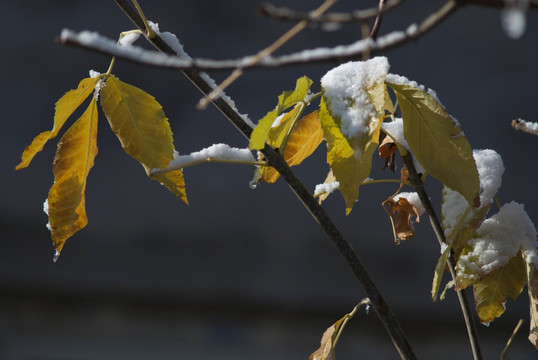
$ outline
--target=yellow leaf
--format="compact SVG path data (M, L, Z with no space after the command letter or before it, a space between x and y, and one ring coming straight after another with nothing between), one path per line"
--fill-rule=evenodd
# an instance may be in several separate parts
M182 171L181 169L174 171L152 176L152 178L158 181L188 205L188 201L185 188L185 183Z
M401 111L404 125L404 135L413 154L426 171L445 185L463 195L470 205L479 207L479 178L471 147L459 126L438 101L426 91L410 85L392 83L386 82L396 94Z
M315 151L323 139L323 134L318 116L318 112L314 110L311 114L307 115L298 121L288 139L284 154L285 161L291 166L298 165ZM270 167L263 172L262 180L271 183L275 182L279 176L279 174L274 168Z
M52 130L43 132L36 136L30 145L26 147L21 158L21 162L14 168L17 170L23 169L29 165L35 155L42 150L46 142L51 139L55 138L68 118L94 90L99 78L86 78L81 81L76 89L69 91L58 100L55 106L54 124Z
M369 132L365 134L359 139L353 139L349 140L341 133L339 121L333 118L328 110L324 98L321 99L319 114L324 134L328 145L327 160L331 168L336 179L340 185L339 189L343 196L346 204L346 214L349 214L359 194L359 185L369 176L371 169L372 156L379 143L379 136L382 117L375 119L371 119ZM350 141L355 146L351 146Z
M530 264L526 262L527 272L528 285L528 289L530 309L530 323L529 340L535 347L538 351L538 271L534 264Z
M169 163L173 158L174 149L171 130L167 119L161 106L154 97L140 89L125 83L111 75L107 79L105 85L101 91L102 107L112 129L119 139L125 152L140 162L145 168L147 172L153 168L167 168Z
M489 323L504 313L506 298L508 295L513 301L517 298L523 289L527 281L527 277L525 264L520 251L515 257L511 258L508 264L494 271L473 286L476 310L479 318L482 323Z
M278 103L274 110L268 112L258 123L251 135L250 141L249 145L250 149L257 150L263 149L267 140L271 129L274 122L279 115L288 108L304 100L312 83L312 80L305 76L303 76L297 80L295 90L291 91L284 91L278 98Z
M70 128L62 137L58 145L53 167L55 181L49 192L48 199L48 211L52 237L56 250L60 253L66 240L79 230L86 226L87 222L85 207L85 192L87 176L94 163L94 159L97 154L97 123L98 117L96 100L92 99L91 103L84 113Z

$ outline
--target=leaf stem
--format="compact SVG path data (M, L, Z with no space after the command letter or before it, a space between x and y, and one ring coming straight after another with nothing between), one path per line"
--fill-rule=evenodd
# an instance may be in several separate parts
M409 178L423 205L426 211L435 234L440 244L446 244L446 238L440 222L434 210L419 174L417 173L410 151L405 155L400 156L409 172ZM472 351L474 360L478 360L482 359L480 347L476 325L472 316L471 308L464 290L460 290L456 292L464 318ZM456 279L455 263L452 250L447 262L453 280Z

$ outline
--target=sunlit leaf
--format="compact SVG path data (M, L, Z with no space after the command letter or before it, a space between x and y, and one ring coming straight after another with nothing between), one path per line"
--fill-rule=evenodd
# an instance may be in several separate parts
M97 109L96 100L93 98L88 108L84 113L70 128L59 141L53 167L55 181L49 192L48 199L48 212L52 238L58 253L62 250L65 241L76 232L86 226L87 222L85 207L85 188L88 174L94 163L94 159L97 154Z
M101 91L102 107L112 129L116 134L126 152L141 163L147 171L153 168L167 168L169 163L173 158L174 149L171 129L161 106L154 97L140 89L125 83L111 75L107 79L105 85Z
M395 91L402 114L404 125L404 134L413 154L426 171L450 188L462 194L469 203L474 206L479 206L479 181L477 169L473 158L472 149L457 122L450 116L439 102L434 97L424 90L408 85L397 84L386 82Z
M534 264L525 263L527 272L528 286L529 301L530 309L530 323L529 340L538 350L538 271Z
M331 116L325 103L325 99L323 97L320 104L319 116L321 121L325 139L328 145L327 160L331 168L336 179L340 185L339 189L344 198L346 206L346 214L349 214L359 194L359 185L369 176L371 169L372 156L379 143L379 132L381 119L372 120L372 131L367 134L361 139L352 139L353 145L357 145L357 148L352 147L349 140L342 134L339 122Z
M312 80L305 76L303 76L297 80L295 90L291 91L284 91L278 98L278 103L274 110L267 113L258 123L251 135L249 147L254 150L258 150L263 149L268 138L269 133L276 119L282 112L291 107L304 100L312 83Z
M298 165L315 151L323 139L323 134L317 111L314 112L304 117L298 121L288 139L284 154L285 161L291 166ZM273 167L266 167L261 179L269 183L275 182L279 176L279 174Z
M152 175L152 179L153 178L158 181L188 205L188 201L185 188L185 183L182 171L181 169L174 171L165 173L157 175Z
M58 100L55 106L54 124L52 130L43 132L36 136L30 145L25 148L21 158L21 162L14 169L19 170L28 166L35 155L42 150L47 141L56 137L64 124L69 117L94 90L99 78L86 78L81 81L76 89L69 91Z
M504 313L505 309L505 304L507 295L514 301L522 291L527 281L526 268L520 252L517 256L513 257L505 266L494 271L474 285L474 294L476 311L482 323L489 323Z

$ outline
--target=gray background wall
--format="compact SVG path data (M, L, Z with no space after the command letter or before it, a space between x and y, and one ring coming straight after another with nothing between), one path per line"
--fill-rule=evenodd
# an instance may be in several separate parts
M58 263L52 264L53 251L42 204L53 181L51 166L55 148L52 141L25 171L13 172L22 151L35 135L51 127L54 102L92 69L106 72L109 58L81 50L64 48L53 41L63 28L97 31L112 38L133 27L112 1L6 1L2 5L2 110L0 152L2 159L0 269L0 359L129 359L305 358L318 347L322 332L363 298L363 292L326 237L282 181L250 190L251 167L206 165L185 170L189 200L188 207L143 174L143 169L123 152L101 114L99 127L99 154L88 181L87 200L89 226L69 240ZM538 122L536 65L538 30L538 12L529 12L527 33L519 40L510 40L502 30L497 9L466 7L417 42L384 53L395 72L435 89L449 112L459 119L473 148L493 148L502 155L506 169L500 194L500 202L521 201L532 219L538 219L536 138L511 130L510 120L519 117ZM379 185L364 189L352 213L345 217L342 197L334 195L324 204L356 249L407 332L420 358L470 357L463 322L453 293L444 302L432 304L429 291L439 248L426 221L417 226L418 237L398 247L393 244L389 222L379 204L394 191L394 185ZM142 1L148 18L160 24L161 29L177 34L192 57L231 58L253 53L278 38L290 25L259 17L255 12L257 2L200 0L194 2ZM222 141L237 147L247 146L244 138L215 110L195 111L200 95L179 73L151 69L119 61L114 71L120 78L155 95L170 118L177 148L184 154ZM242 112L257 120L274 107L277 94L294 86L295 79L305 74L315 81L314 90L319 89L319 78L336 63L274 70L250 70L227 91ZM350 324L336 352L346 358L377 359L398 357L375 316L362 314ZM486 358L498 356L518 319L529 317L525 293L515 302L508 302L508 312L488 328L479 328ZM285 53L304 48L351 43L361 34L358 25L350 25L332 33L313 28L303 32L280 51ZM438 8L443 1L409 1L385 17L381 33L402 29ZM310 189L324 180L327 168L322 147L296 171ZM529 359L537 355L526 339L527 325L517 337L511 350L512 358ZM375 6L378 1L341 2L333 9L341 11ZM297 0L276 3L307 11L318 3ZM428 184L435 202L439 203L439 184ZM375 171L374 177L391 176ZM374 168L383 166L377 158Z

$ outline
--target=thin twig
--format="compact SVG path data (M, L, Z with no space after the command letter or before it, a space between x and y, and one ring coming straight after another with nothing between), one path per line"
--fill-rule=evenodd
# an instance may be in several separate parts
M372 304L373 308L386 329L402 359L417 359L400 325L372 279L364 267L361 261L351 246L326 212L297 177L279 153L274 149L266 145L262 152L267 161L275 168L326 233L355 275ZM219 97L212 102L238 129L245 137L250 138L252 129L244 120L235 108L231 107L228 102ZM197 69L187 69L182 72L205 94L209 94L213 89L201 75ZM125 0L114 0L138 28L143 29L144 25L136 12L129 6ZM173 50L157 35L155 38L150 40L154 46L161 51L172 54Z
M422 203L429 218L432 227L440 245L446 244L446 238L440 222L435 212L420 176L417 172L410 151L402 157L402 159L409 172L409 178ZM482 358L476 325L472 315L471 308L464 289L456 292L459 300L461 309L463 314L474 359L478 360ZM452 252L447 260L448 267L453 280L456 280L455 261Z
M505 359L507 351L516 335L519 330L524 322L524 319L520 319L517 324L510 337L508 341L501 354L500 359L503 360Z
M514 119L516 120L512 120L511 124L513 128L517 131L519 131L527 133L536 136L538 136L538 130L537 130L532 127L528 125L530 125L527 121L520 119ZM534 124L536 123L531 123Z
M383 16L383 10L386 5L386 0L380 0L379 3L379 9L378 14L376 17L373 27L369 36L374 42L377 38L377 36L379 31Z
M380 37L375 41L369 38L360 40L349 45L343 45L332 48L315 48L277 57L266 57L261 61L254 64L250 63L251 56L233 60L194 59L190 60L169 53L163 54L152 52L134 46L128 47L117 46L115 41L107 39L94 33L81 32L79 34L65 30L59 40L63 45L81 47L109 55L150 66L162 68L169 68L187 70L233 70L240 68L244 70L252 68L269 68L330 62L343 61L360 58L366 52L372 54L381 52L416 40L437 26L460 6L457 0L451 0L417 26L413 25L402 31L396 31Z
M291 39L304 29L305 29L308 24L308 20L302 20L284 34L272 44L259 52L246 63L242 66L235 69L230 76L229 76L209 94L200 101L197 106L198 109L204 109L208 104L222 93L225 89L239 78L244 72L243 67L253 66L269 56ZM339 0L325 0L317 9L313 11L311 15L312 19L315 19L328 10L332 6Z
M304 12L298 12L288 8L282 7L277 7L269 3L260 5L259 12L263 15L268 16L276 20L285 21L298 21L307 20L312 23L338 23L361 22L375 18L379 13L379 7L355 11L347 13L331 13L322 15L314 19L312 18L310 13ZM388 0L382 11L384 13L394 8L404 1L402 0Z

